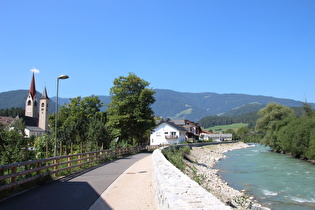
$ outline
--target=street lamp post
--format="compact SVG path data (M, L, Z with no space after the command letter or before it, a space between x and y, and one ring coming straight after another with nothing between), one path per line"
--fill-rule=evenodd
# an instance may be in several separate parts
M55 114L55 133L54 148L54 156L55 158L57 154L56 150L57 152L57 126L58 110L58 95L59 83L59 79L67 79L70 77L67 75L61 75L57 78L56 91L56 99Z

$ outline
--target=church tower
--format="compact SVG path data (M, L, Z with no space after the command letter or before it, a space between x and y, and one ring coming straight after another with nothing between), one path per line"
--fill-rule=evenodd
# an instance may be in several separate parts
M36 92L35 83L35 79L34 74L33 72L30 88L27 99L26 98L25 109L25 116L29 117L33 117L38 118L38 106Z
M40 99L40 103L39 118L38 127L44 130L44 131L48 131L49 130L48 123L48 116L49 102L50 100L47 94L47 92L46 87L45 87L42 95Z

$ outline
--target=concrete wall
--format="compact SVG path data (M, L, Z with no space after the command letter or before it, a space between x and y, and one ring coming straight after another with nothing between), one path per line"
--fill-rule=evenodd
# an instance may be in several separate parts
M184 174L167 160L161 152L159 148L153 152L152 160L153 162L153 181L157 206L159 210L166 210L170 209L174 210L179 209L212 209L219 210L232 209L228 206L227 206L214 196Z

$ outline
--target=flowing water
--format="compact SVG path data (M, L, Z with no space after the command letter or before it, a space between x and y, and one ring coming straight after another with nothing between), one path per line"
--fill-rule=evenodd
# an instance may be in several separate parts
M257 146L244 149L236 150L225 153L227 158L222 160L217 163L216 168L220 170L220 175L222 179L228 182L230 186L238 190L246 190L248 194L254 196L257 201L263 205L272 209L299 210L315 210L315 165L289 156L272 152L269 147L258 145Z

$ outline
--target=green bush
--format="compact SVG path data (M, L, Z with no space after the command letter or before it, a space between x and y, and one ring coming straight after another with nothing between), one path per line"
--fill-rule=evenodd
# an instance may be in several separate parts
M182 171L184 171L186 166L183 160L183 158L185 155L190 153L190 148L189 146L185 146L177 148L174 146L172 146L162 150L163 155L176 167Z

